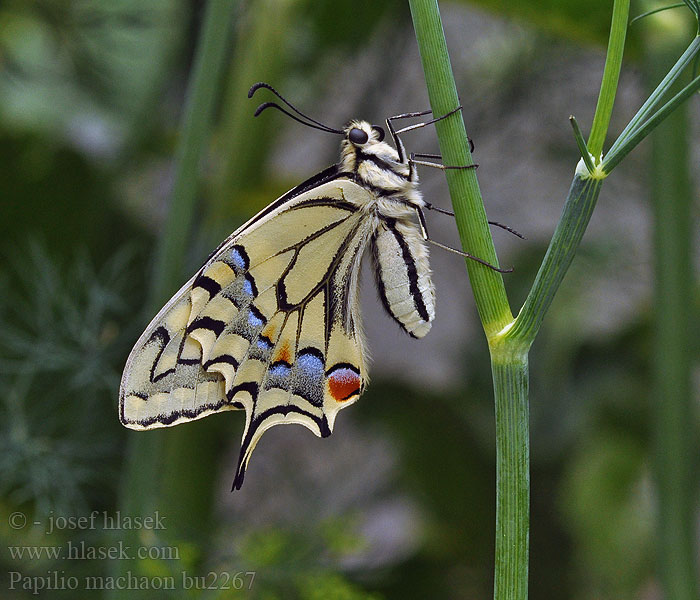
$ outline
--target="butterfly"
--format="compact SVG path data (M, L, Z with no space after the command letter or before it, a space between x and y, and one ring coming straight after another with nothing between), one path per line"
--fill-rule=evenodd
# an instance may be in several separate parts
M352 120L342 129L333 129L301 113L268 84L260 83L250 88L249 97L259 88L268 88L299 116L292 114L273 101L259 105L256 116L270 106L311 127L342 135L340 161L287 192L231 234L153 319L130 352L123 374L119 394L119 417L125 427L141 430L175 425L226 410L245 409L246 419L233 488L241 487L252 452L263 433L274 425L299 423L323 438L331 434L338 411L354 403L366 388L368 376L358 297L358 279L362 257L369 249L380 300L390 316L411 336L419 339L427 334L435 317L435 292L431 274L423 208L434 208L421 197L415 164L429 164L408 156L398 134L415 126L396 131L391 120L430 112L403 114L386 120L395 148L386 142L384 129L362 120Z

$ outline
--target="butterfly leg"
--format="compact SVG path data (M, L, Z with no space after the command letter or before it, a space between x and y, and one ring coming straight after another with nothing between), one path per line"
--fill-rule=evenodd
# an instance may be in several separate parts
M522 239L528 239L521 234L516 230L506 225L499 222L489 220L488 222L490 225L498 227L505 230ZM443 214L454 217L454 213L453 212L434 205L428 202L425 202L425 208Z
M478 164L466 165L443 165L438 163L419 160L416 160L416 156L432 158L442 158L438 155L430 154L423 154L411 153L408 162L410 168L409 177L413 178L413 170L416 165L427 166L443 170L454 169L467 169L478 168Z
M506 225L499 222L489 220L488 222L489 224L500 228L524 240L528 238L521 234L516 230Z
M399 161L403 162L405 155L405 150L403 145L398 136L402 133L412 130L424 127L444 119L463 109L461 105L451 111L439 117L434 118L427 121L412 125L396 131L392 123L395 120L418 117L433 113L432 110L428 110L416 112L405 113L393 116L386 119L386 123L391 135L399 155Z
M429 158L442 159L441 155L437 154L417 153L415 153L415 157L416 156L424 158ZM470 147L470 152L473 153L475 149L474 141L470 138L468 138L468 140Z
M439 158L439 156L433 155L426 155L422 154L410 153L409 164L412 164L431 167L436 168L443 170L454 169L465 169L478 168L478 164L464 165L443 165L438 163L419 160L414 159L417 156L427 156Z
M432 113L431 110L417 112L405 113L386 118L386 123L393 140L399 156L399 162L403 162L405 155L405 149L393 125L394 120L417 117Z
M432 244L441 248L477 262L495 271L502 273L509 273L513 271L513 268L507 269L501 269L484 260L463 251L452 248L431 239L428 234L425 216L422 210L417 207L416 210L423 239Z
M421 128L431 124L433 124L446 118L463 109L462 105L458 106L458 107L439 117L436 117L427 121L408 126L396 131L396 135L409 131ZM407 113L404 115L399 115L398 118L407 118L410 116L421 116L421 114L428 114L433 111L424 111L421 113ZM396 119L398 117L392 117L392 119Z
M444 209L443 209L428 202L425 202L425 206L428 210L432 210L436 212L448 215L454 217L454 212Z

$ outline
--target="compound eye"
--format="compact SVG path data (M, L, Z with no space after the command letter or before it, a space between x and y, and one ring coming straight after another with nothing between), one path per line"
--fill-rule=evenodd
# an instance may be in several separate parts
M368 140L368 134L364 131L358 128L352 128L348 134L348 138L353 144L360 145L365 144Z
M377 125L373 126L373 130L377 133L379 143L383 140L385 136L385 132L383 128Z

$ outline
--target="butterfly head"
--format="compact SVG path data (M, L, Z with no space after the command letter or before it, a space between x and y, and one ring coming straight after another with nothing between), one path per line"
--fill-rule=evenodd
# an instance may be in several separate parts
M361 120L353 120L347 124L343 130L346 143L358 148L368 145L376 144L383 141L385 134L384 130L380 127Z
M390 145L384 141L385 133L383 128L362 120L352 120L343 129L344 138L341 144L341 167L343 171L361 174L360 171L365 171L369 168L373 170L393 171L397 168L402 170L406 167L400 163L397 151Z

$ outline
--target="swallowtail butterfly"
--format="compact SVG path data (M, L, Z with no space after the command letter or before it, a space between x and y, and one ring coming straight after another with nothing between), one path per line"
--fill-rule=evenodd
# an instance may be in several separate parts
M358 300L358 278L362 257L369 249L381 302L389 314L408 335L419 338L427 334L435 315L435 295L428 259L428 238L422 209L433 207L421 198L415 164L429 164L408 156L398 135L416 125L395 132L392 120L428 113L414 113L386 119L395 147L384 141L384 129L361 120L352 120L342 129L332 129L298 111L268 84L255 84L249 96L263 86L277 95L297 116L271 101L260 106L255 115L272 106L308 126L342 135L340 161L287 192L229 236L198 271L158 313L135 344L126 364L120 386L119 413L123 426L139 430L176 425L221 411L245 409L246 421L233 487L239 490L254 447L267 429L278 424L300 423L321 437L330 436L338 411L356 402L367 385L368 378Z

